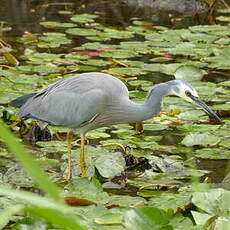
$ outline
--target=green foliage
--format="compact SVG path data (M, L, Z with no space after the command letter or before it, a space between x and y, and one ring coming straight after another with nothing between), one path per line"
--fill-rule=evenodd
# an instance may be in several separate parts
M207 230L215 229L220 230L228 229L230 226L230 202L229 198L230 196L230 192L226 190L220 189L215 189L205 192L197 192L193 194L192 202L195 205L199 208L199 212L195 211L192 211L192 214L196 223L196 224L205 226Z
M81 230L86 229L83 225L83 220L76 216L73 210L67 206L45 197L40 197L37 195L27 192L20 191L16 191L12 189L1 187L0 194L24 202L30 206L24 206L24 211L27 212L32 213L44 218L51 223L55 224L64 229L77 229ZM2 214L4 219L9 218L8 221L9 221L11 216L8 214L14 214L22 209L21 205L17 207L17 206L13 209L9 209ZM0 224L1 227L1 221Z
M34 180L39 186L45 192L52 198L58 201L62 200L61 199L58 189L55 184L52 183L44 172L38 165L34 160L30 154L26 152L22 145L19 142L6 128L2 122L0 124L0 135L1 137L5 142L8 146L11 151L24 167L28 173Z
M216 136L208 134L209 133L200 133L196 132L198 133L193 133L189 134L185 137L181 143L187 146L201 145L202 146L213 146L217 145L220 141L220 138Z
M142 207L144 208L140 208L129 210L125 213L124 220L124 224L128 230L150 230L154 229L159 230L171 230L174 228L173 227L169 225L169 221L166 213L163 211L157 208L153 207Z
M90 180L79 178L79 146L77 142L73 143L74 175L72 183L65 185L63 178L66 168L66 147L65 136L68 129L61 127L49 127L54 140L37 142L34 146L26 145L30 155L25 151L14 137L1 125L0 130L0 169L0 227L6 226L10 222L12 229L93 229L97 230L112 229L116 230L135 229L176 229L180 230L229 229L228 191L220 189L211 189L209 182L205 191L199 192L195 189L191 189L194 181L206 181L219 184L228 189L228 176L221 183L220 179L226 175L225 168L230 157L229 144L229 86L229 27L221 25L201 25L180 29L172 29L135 18L128 26L109 26L101 24L102 14L74 14L67 10L57 12L64 16L61 22L55 20L40 22L46 32L35 34L28 33L17 39L21 48L17 54L18 66L9 66L7 58L0 57L0 102L0 116L10 127L12 131L27 138L32 125L30 120L22 121L15 117L16 109L8 107L7 103L18 96L43 89L49 84L79 72L90 71L104 71L120 78L129 87L131 99L138 103L143 103L149 89L156 83L169 80L173 77L191 82L203 100L208 103L222 115L225 125L216 125L211 123L203 111L177 97L168 97L164 99L163 112L159 116L144 122L143 132L139 133L127 125L118 125L89 132L90 145L86 147L89 175L94 178ZM62 196L78 201L84 201L86 206L81 203L76 204L76 208L63 205ZM36 192L42 190L48 197L42 197L32 193L5 188L2 184ZM119 145L102 147L98 144L118 143L123 144L128 154L124 155ZM224 15L228 14L228 10L218 11ZM15 162L14 157L20 162L23 168ZM17 52L17 43L12 50ZM196 220L194 227L191 216ZM51 181L58 183L59 189ZM198 161L200 170L195 167Z

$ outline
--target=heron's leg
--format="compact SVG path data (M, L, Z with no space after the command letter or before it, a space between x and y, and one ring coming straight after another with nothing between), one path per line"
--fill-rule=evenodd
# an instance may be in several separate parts
M84 150L85 140L85 135L83 134L81 134L81 138L80 153L80 167L82 175L82 177L87 177L87 168L85 160L85 154Z
M67 138L68 154L68 160L67 175L67 181L70 181L72 178L72 156L71 152L72 146L73 133L71 129L67 134Z

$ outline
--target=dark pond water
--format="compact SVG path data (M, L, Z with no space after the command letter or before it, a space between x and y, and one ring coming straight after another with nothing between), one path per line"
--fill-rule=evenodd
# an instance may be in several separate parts
M48 20L55 21L64 21L70 16L66 15L62 15L58 14L58 11L71 11L77 13L99 13L100 17L98 21L105 25L125 27L130 24L132 18L137 18L150 21L157 25L162 25L174 28L183 28L190 26L190 25L203 24L207 23L207 5L200 0L189 0L191 1L184 0L168 1L169 3L167 7L161 5L159 0L138 1L126 0L93 0L95 1L87 0L76 1L72 0L64 1L62 0L52 1L20 0L22 1L12 0L2 0L0 8L0 21L6 21L12 28L11 34L17 35L26 31L34 33L43 31L43 27L39 25L40 21Z

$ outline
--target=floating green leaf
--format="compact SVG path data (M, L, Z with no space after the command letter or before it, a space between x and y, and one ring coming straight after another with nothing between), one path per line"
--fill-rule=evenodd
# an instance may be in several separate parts
M106 29L104 30L105 34L104 36L108 38L119 39L126 39L131 38L133 37L133 33L128 31L121 31L113 29Z
M200 81L202 78L204 74L200 69L195 66L189 65L185 65L180 67L179 67L174 74L174 75L176 79L185 80L189 82Z
M230 210L230 202L229 198L230 196L230 192L226 190L222 189L215 189L205 192L197 192L193 194L192 201L194 205L198 207L201 211L201 212L192 212L194 218L197 224L203 224L209 230L213 229L213 226L215 226L215 229L228 229L230 226L230 220L229 216ZM203 210L205 213L202 212Z
M112 178L116 176L121 174L121 172L123 172L125 168L125 162L124 158L121 153L117 152L112 153L106 152L108 153L100 154L99 156L96 160L95 162L95 166L101 175L106 178Z
M213 68L224 69L230 69L229 62L230 51L230 47L225 47L221 50L218 50L218 54L215 55L217 56L208 57L204 57L203 60L207 62L211 63L211 67Z
M135 52L127 50L114 50L112 51L105 51L100 54L101 57L118 58L117 59L129 58L138 56L139 55Z
M82 224L83 219L79 220L81 219L74 213L72 209L65 205L60 203L55 202L52 200L44 197L40 197L37 195L27 192L21 191L17 191L10 189L2 187L1 186L0 193L0 194L6 196L14 198L19 200L23 202L26 202L31 205L26 208L26 211L37 215L43 217L52 223L57 225L67 230L70 229L86 229Z
M7 130L3 124L4 123L0 123L0 133L1 137L9 147L12 152L15 156L21 163L29 174L43 190L49 194L49 196L55 199L60 201L60 195L58 190L55 184L54 184L49 180L47 176L38 165L32 158L30 154L26 152L22 146L14 136Z
M153 205L166 211L170 210L169 209L173 210L174 213L178 212L180 210L185 210L187 206L191 203L191 196L186 192L180 192L177 194L173 193L163 194L160 196L151 198L148 203L150 204L148 205Z
M108 203L109 199L109 195L105 192L104 192L102 187L100 183L94 178L91 180L86 179L88 178L79 178L75 180L74 179L73 183L67 185L66 188L70 189L69 190L69 192L65 192L65 196L77 196L75 197L86 199L95 203L101 204L105 204Z
M44 33L43 36L39 37L40 42L36 45L39 47L46 48L56 48L62 46L60 45L69 44L73 41L69 39L68 39L65 34L61 33L56 33L46 32L48 33Z
M129 230L163 230L161 229L169 230L173 230L172 226L169 225L169 221L167 216L165 212L160 209L153 207L145 207L141 208L133 209L127 211L124 216L124 223L125 227Z
M220 142L221 138L217 136L207 133L190 133L183 139L181 143L186 146L193 146L197 145L206 146L213 146L217 145Z
M66 33L73 35L82 36L95 36L100 34L101 33L97 30L93 29L77 28L70 28L72 29L68 29L67 28Z
M89 14L78 14L71 17L71 19L72 21L80 24L89 23L95 22L94 21L94 19L98 17L97 15Z
M147 72L144 71L139 68L119 67L114 67L116 68L111 68L108 70L114 73L125 75L135 76L138 75L143 75L147 73Z
M44 22L40 22L40 24L47 28L51 29L53 28L60 27L69 28L67 27L72 27L76 26L75 24L71 23L64 23L53 21L46 21Z
M208 159L217 159L215 160L222 159L230 159L230 150L222 148L218 147L220 148L205 148L199 149L195 151L196 155L197 158Z

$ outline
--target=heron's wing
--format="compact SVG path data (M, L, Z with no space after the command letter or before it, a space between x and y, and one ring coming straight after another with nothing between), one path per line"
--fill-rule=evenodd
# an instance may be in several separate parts
M86 123L92 119L98 114L103 112L105 105L106 101L106 97L103 92L99 89L79 90L80 94L75 87L74 90L59 87L59 89L47 91L49 92L44 91L36 95L28 100L21 108L17 115L23 117L32 118L50 123L55 125L59 125L64 126L75 128L82 126L82 124Z
M84 123L92 119L97 114L103 114L106 110L108 104L114 104L110 101L121 99L128 98L128 89L121 81L107 74L90 72L81 74L61 80L51 85L46 89L38 93L27 101L21 108L17 115L23 117L29 117L48 122L57 125L61 125L71 127L79 127Z
M36 95L37 94L35 91L34 93L30 93L19 97L15 99L10 102L9 101L9 106L11 106L19 108L24 104L25 104L28 99Z

